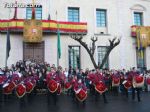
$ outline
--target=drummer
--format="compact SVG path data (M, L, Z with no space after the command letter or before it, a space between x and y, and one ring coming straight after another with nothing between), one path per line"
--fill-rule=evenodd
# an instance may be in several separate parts
M134 86L134 82L133 82L132 87L132 100L135 100L135 91L137 91L137 97L139 103L141 101L140 92L142 89L141 87L136 87ZM136 77L141 76L143 74L139 74L141 73L135 69L135 68L134 66L129 74L132 80L132 81L134 81Z

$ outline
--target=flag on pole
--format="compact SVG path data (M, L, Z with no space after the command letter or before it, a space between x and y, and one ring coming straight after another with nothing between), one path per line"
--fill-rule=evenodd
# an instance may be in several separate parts
M50 14L48 14L48 20L51 20Z
M7 36L6 49L6 62L7 60L8 59L11 48L10 39L10 33L8 28L7 32Z
M33 4L32 11L32 19L35 19L35 4L34 0L32 0Z
M144 62L143 64L144 60L144 52L141 40L140 27L137 31L137 45L138 51L138 55L140 59L140 63L142 63L142 67L144 67Z
M61 56L61 45L60 36L59 23L57 23L57 47L58 57L60 60Z
M48 20L51 20L50 14L48 14ZM49 23L49 28L50 26L50 21Z
M140 35L141 37L140 32L137 37L138 45L138 49L140 58L143 59L144 57L143 50L142 41L141 43L141 39Z
M14 13L14 15L13 19L17 19L17 0L15 3L16 5Z

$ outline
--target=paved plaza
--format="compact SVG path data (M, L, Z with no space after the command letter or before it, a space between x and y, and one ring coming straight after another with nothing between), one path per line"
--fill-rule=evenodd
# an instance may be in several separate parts
M125 95L119 94L118 96L111 94L107 94L108 99L108 103L107 104L103 103L103 99L100 96L98 102L95 102L93 96L88 96L88 98L86 102L86 105L84 106L81 104L78 105L74 102L73 102L71 97L66 95L63 95L59 96L59 100L57 103L57 105L54 105L53 102L47 100L47 94L33 95L30 99L26 96L24 100L23 99L19 100L17 97L13 96L6 100L5 101L1 99L0 102L0 112L149 112L150 108L150 93L147 93L143 92L142 95L142 101L140 102L138 102L136 98L135 101L132 101L131 96L131 94L128 99L124 96Z

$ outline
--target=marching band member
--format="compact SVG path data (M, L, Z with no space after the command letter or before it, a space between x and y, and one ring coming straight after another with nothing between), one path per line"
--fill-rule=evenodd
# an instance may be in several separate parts
M98 69L96 69L96 73L95 73L93 82L95 89L95 101L99 100L98 99L99 94L102 94L104 102L105 103L107 103L106 94L105 94L107 90L107 87L106 87L103 73Z
M70 81L71 81L71 84L72 86L70 90L73 102L75 99L75 94L74 87L77 83L78 82L77 75L72 75L72 77Z
M85 105L85 101L87 97L87 89L83 81L82 81L82 79L80 79L74 84L74 92L75 92L76 99L77 99L76 102L78 104L78 101L83 102L83 105ZM79 100L77 101L77 100Z
M93 70L90 72L89 73L87 76L88 81L89 79L89 87L91 95L95 95L95 89L94 85L95 71Z
M132 79L131 81L129 77L128 79L129 74L128 76L129 72L125 73L121 76L121 84L123 87L123 91L128 99L128 91L132 86Z
M64 84L64 88L67 92L67 95L70 95L72 92L72 85L73 75L67 71L67 70L66 68L64 73L66 78L65 79Z
M3 84L6 82L7 78L4 74L4 73L0 67L0 99L2 99L3 89Z
M149 93L150 89L150 71L148 72L147 73L146 78L147 90Z
M106 71L105 69L103 73L104 75L105 84L107 87L109 92L111 89L111 74L106 68Z
M28 94L27 96L32 93L36 86L39 86L41 90L42 89L45 88L45 83L46 85L48 90L50 91L47 93L51 95L54 102L56 104L58 100L58 96L64 88L68 91L68 94L71 94L74 99L77 99L74 101L79 101L85 103L85 102L87 98L87 86L86 82L90 83L89 84L90 93L95 96L95 101L99 100L97 99L100 93L103 97L104 102L107 103L106 94L107 88L110 88L110 82L113 88L117 88L117 92L118 92L118 88L120 84L124 87L126 94L127 98L128 96L128 89L132 88L132 98L134 101L135 97L135 91L137 91L137 97L139 102L141 101L140 94L141 89L144 84L144 76L142 75L133 68L132 71L127 72L118 71L116 70L111 74L109 70L104 70L102 73L102 71L98 69L90 71L90 73L88 69L85 74L82 69L77 69L75 70L70 67L69 72L66 68L64 72L60 66L56 69L56 68L53 64L53 67L49 68L51 66L50 65L46 63L30 63L25 65L22 61L20 61L15 64L17 65L12 65L11 69L10 70L7 66L4 70L0 69L0 82L1 90L0 94L7 94L5 95L12 94L14 91L20 99L26 94ZM150 76L149 71L148 73L145 77L145 82L146 82L148 86L148 91L150 88ZM48 70L46 69L48 68L50 69ZM38 83L39 85L36 84Z
M142 87L144 84L144 77L141 75L143 74L141 74L135 70L135 67L133 67L133 68L129 75L130 75L130 76L132 80L132 98L134 101L135 97L135 91L137 91L137 97L139 103L141 101L140 94L141 89L142 91Z
M64 77L62 76L64 76L62 70L62 69L59 65L57 72L56 70L55 73L53 68L51 68L52 71L51 76L52 74L51 78L53 78L48 81L48 85L47 85L50 92L50 94L52 97L54 101L55 106L58 100L58 96L56 95L60 95L60 94L62 91L62 87L60 86L64 83L63 82Z
M56 77L56 72L55 69L53 67L51 67L51 71L47 73L47 76L46 77L47 86L49 91L48 93L48 102L49 102L49 99L53 99L53 101L56 106L56 103L57 103L57 93L56 93L58 88L58 84L57 81L55 80L55 77ZM50 98L51 97L51 98Z
M114 92L114 94L115 92L117 96L118 95L120 83L120 75L119 71L115 70L114 69L112 76L111 75L112 81L112 88Z

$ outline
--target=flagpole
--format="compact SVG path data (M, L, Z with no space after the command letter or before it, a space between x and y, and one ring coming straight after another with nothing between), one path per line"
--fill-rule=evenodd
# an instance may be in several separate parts
M58 29L59 31L58 24L57 12L56 10L56 15L57 27L57 68L59 65L59 57L58 44Z
M48 9L49 7L48 14L50 14L50 0L49 0L49 4Z
M8 56L7 47L7 37L6 40L6 54L5 63L5 67L7 67L7 61L8 57L6 56ZM8 19L9 21L10 19L10 15L11 9L9 7L9 11L8 14L9 12ZM8 20L7 27L7 33L8 33L9 27L9 22ZM8 35L8 34L7 34L7 35Z
M32 19L35 19L35 0L32 0L33 7L32 8Z

